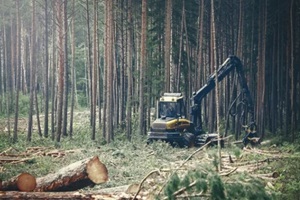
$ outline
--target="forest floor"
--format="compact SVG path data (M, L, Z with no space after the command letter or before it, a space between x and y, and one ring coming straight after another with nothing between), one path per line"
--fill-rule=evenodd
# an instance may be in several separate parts
M246 194L268 196L270 200L279 193L283 186L283 181L287 176L285 165L290 158L299 160L299 149L283 146L279 146L268 144L252 147L243 148L228 142L222 150L222 170L218 172L218 153L216 147L202 148L174 148L163 142L157 142L147 145L144 137L134 135L131 142L126 141L125 133L117 133L114 141L107 145L100 139L93 142L90 138L90 130L88 126L88 116L86 112L76 114L77 122L74 127L74 134L72 138L63 137L59 146L49 138L43 138L34 133L32 142L26 142L26 119L20 119L19 141L13 145L7 137L7 129L5 125L5 120L0 120L0 179L5 180L24 172L40 177L55 172L61 168L82 159L97 155L101 161L108 168L109 179L106 183L84 188L80 192L91 192L108 195L112 199L120 198L129 199L152 199L156 198L161 199L184 198L197 199L201 198L208 199L213 196L213 189L202 189L209 186L213 183L205 181L201 187L199 176L204 180L220 177L225 186L226 195L232 195L231 199L239 199L240 192L236 197L232 190L237 182L246 187L253 189L254 193L263 187L265 194L252 194L249 190L244 194L246 199Z

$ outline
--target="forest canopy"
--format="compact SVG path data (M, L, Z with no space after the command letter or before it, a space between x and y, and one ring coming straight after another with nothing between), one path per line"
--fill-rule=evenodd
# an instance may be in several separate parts
M112 141L121 129L129 141L133 134L146 134L151 122L152 108L156 107L156 101L163 92L181 92L185 95L187 114L190 108L189 97L206 83L208 76L214 72L214 67L220 65L229 55L236 55L242 60L244 71L255 105L255 116L260 136L280 135L292 140L299 136L300 98L300 9L300 2L293 0L282 1L264 0L239 1L235 0L214 0L212 5L211 1L199 0L79 0L0 0L0 117L6 122L1 129L6 130L14 141L18 141L19 117L28 117L27 140L31 142L33 130L33 116L43 116L43 120L38 122L38 134L60 142L62 134L72 136L74 110L89 109L89 122L92 140L103 138L108 143ZM231 73L219 86L220 118L223 125L228 123L233 134L241 131L233 124L241 116L237 116L229 122L225 120L230 104L240 88L236 84L235 76ZM209 94L202 105L204 126L210 133L216 129L216 112L215 95Z

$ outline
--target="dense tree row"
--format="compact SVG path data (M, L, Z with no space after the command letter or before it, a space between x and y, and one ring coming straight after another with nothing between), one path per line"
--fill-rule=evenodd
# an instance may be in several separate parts
M91 139L96 139L101 129L103 138L108 142L114 139L114 129L119 128L125 130L129 141L134 130L138 133L145 134L151 121L150 112L160 94L164 92L181 92L186 96L187 112L189 112L189 97L204 85L208 76L230 55L237 55L243 62L248 83L255 102L256 118L260 134L264 135L265 131L293 138L297 136L300 127L297 123L300 119L300 67L300 15L300 2L293 0L284 1L262 0L243 1L231 0L222 1L188 0L145 0L141 1L105 0L16 0L10 1L0 0L0 115L8 120L6 126L9 133L13 129L13 140L18 141L18 118L22 115L28 115L28 140L31 141L33 116L43 114L43 124L38 123L38 134L48 138L50 130L51 138L59 142L62 135L73 135L73 113L76 106L89 107L90 113ZM229 107L233 99L237 97L240 89L236 81L235 75L232 74L218 86L218 94L210 93L203 103L203 118L207 130L213 131L217 128L216 118L218 113L221 125L228 126L239 138L240 128L237 124L242 116L237 115L226 122ZM218 96L218 110L215 102ZM241 109L237 103L236 110ZM133 129L136 124L139 128Z

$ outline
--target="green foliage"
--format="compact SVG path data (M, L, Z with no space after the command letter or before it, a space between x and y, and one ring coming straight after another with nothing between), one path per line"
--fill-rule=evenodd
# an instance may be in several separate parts
M207 196L210 196L210 199L217 200L222 200L226 199L231 200L241 200L239 199L247 200L251 199L255 200L258 199L267 200L272 199L272 196L266 192L262 182L256 179L254 179L246 175L238 176L234 176L225 182L216 172L209 170L207 172L203 172L203 169L199 169L195 171L190 171L184 176L180 178L178 174L174 174L165 189L164 193L168 199L176 199L175 192L184 189L184 191L191 195L200 193Z
M19 116L21 117L25 117L28 115L30 103L30 97L29 95L25 95L20 92L19 95L19 107L18 105L19 111ZM2 98L5 103L2 104L6 106L7 104L6 105L7 97L9 100L9 112L12 117L15 112L16 112L15 107L16 103L14 99L15 98L15 94L14 93L12 98L11 96L12 95L7 93L3 95ZM7 108L0 110L0 118L3 117L1 118L7 117ZM41 95L38 95L38 102L41 110L42 106L40 104L42 103L42 99ZM8 95L10 96L7 96Z
M223 183L221 179L218 175L213 175L210 180L211 192L211 196L213 200L221 200L225 199L224 187Z
M241 156L241 149L236 147L233 149L233 152L237 159L238 158Z
M283 199L297 199L300 195L300 182L299 184L300 176L300 156L299 152L295 153L294 153L292 157L281 160L277 163L277 167L279 171L280 176L279 179L276 184L276 188L282 193L279 196Z
M172 194L178 190L180 185L182 184L180 179L176 173L172 176L172 178L170 182L167 186L165 190L165 194L169 197L167 198L171 200L174 199L176 198Z
M262 200L267 200L272 199L272 196L266 192L263 184L259 180L251 178L246 175L242 176L238 176L234 178L236 179L226 185L225 183L225 187L227 198L228 199L237 199L250 200L248 199L255 200L257 199Z
M28 115L29 108L30 102L30 96L28 95L19 94L19 114L20 116L24 116ZM16 110L12 111L15 112L15 111Z

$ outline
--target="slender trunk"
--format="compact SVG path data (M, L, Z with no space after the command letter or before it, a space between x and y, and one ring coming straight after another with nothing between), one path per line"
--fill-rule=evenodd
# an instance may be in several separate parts
M13 142L16 142L18 138L18 133L17 135L18 128L18 124L19 106L19 99L20 81L20 50L21 46L20 37L20 18L19 13L20 15L19 6L19 0L17 0L16 3L16 9L17 17L16 30L17 28L16 35L16 90L15 109L15 120L14 127ZM0 103L1 105L1 101Z
M295 92L295 78L294 59L294 21L293 12L294 0L291 0L290 11L290 37L291 37L290 41L291 55L290 53L291 67L291 73L290 71L291 77L291 90L290 94L291 104L290 102L291 110L291 120L290 124L292 137L292 141L294 141L295 137L295 115L296 111L295 106L295 101L296 97Z
M109 144L113 138L113 110L114 112L113 103L113 97L112 93L113 89L113 68L114 70L113 63L114 63L113 58L113 37L114 33L113 22L113 2L109 0L106 0L107 17L106 26L107 36L106 34L107 39L106 48L106 68L107 72L106 85L107 90L106 91L106 140Z
M96 113L97 87L97 73L98 63L98 59L97 54L98 56L97 49L97 4L97 0L94 0L94 33L93 40L94 38L93 45L93 64L92 89L91 95L92 97L92 101L91 105L92 109L91 117L92 123L92 140L95 140L96 136Z
M71 91L71 103L70 120L69 136L72 137L73 133L73 119L74 115L75 97L75 88L76 84L75 79L76 74L75 73L75 0L72 0L72 22L71 37L72 43L71 41L72 53L71 70L71 84L72 82Z
M63 30L64 40L64 75L63 98L63 116L62 121L63 119L62 126L62 134L63 136L67 136L67 132L68 108L68 67L69 69L68 62L68 35L67 33L68 29L67 10L67 0L64 0L63 5L63 15L64 23L63 21L64 26Z
M203 69L202 62L203 64L202 58L203 50L203 37L204 29L203 31L204 23L204 0L201 0L201 8L199 8L200 15L199 20L199 28L198 32L199 36L198 43L198 63L197 74L198 72L197 81L196 79L197 83L196 88L200 88L202 83L201 81L203 78Z
M35 90L34 94L35 102L35 107L36 113L37 123L38 133L41 138L42 136L42 132L40 122L39 112L38 99L37 91ZM35 79L35 85L37 84Z
M56 50L55 45L56 31L56 20L55 3L53 0L53 14L52 25L53 29L52 38L52 76L51 95L51 106L52 104L51 111L51 139L54 140L55 138L55 134L56 108L56 77Z
M147 0L142 0L142 18L141 37L141 60L139 85L140 90L139 97L139 131L141 135L145 134L146 132L146 124L145 105L145 73L147 68L146 67L146 53L147 25Z
M31 64L30 83L30 106L29 111L28 124L27 141L31 141L32 137L32 127L33 113L33 109L35 86L36 59L35 43L36 39L36 24L35 14L36 10L35 9L35 5L36 1L34 0L32 0L32 26L31 45Z
M64 36L63 29L64 31L63 20L63 10L62 1L60 0L56 0L56 4L57 26L58 24L57 30L58 34L57 36L58 56L59 56L58 60L59 60L57 68L58 68L58 82L57 103L57 123L56 138L56 142L58 142L59 143L61 139L62 125L63 104L64 80L64 49L63 40Z
M87 6L86 10L87 28L87 41L88 59L88 75L89 85L90 103L89 101L90 107L90 126L94 125L93 124L93 95L92 97L93 90L93 86L92 67L92 57L91 44L90 27L89 7L89 5L88 0L86 0L86 6Z
M130 142L131 139L132 131L131 119L132 121L132 93L133 89L132 76L133 65L132 58L133 54L132 47L133 30L132 11L132 1L130 0L128 2L128 21L129 27L128 25L127 44L127 52L128 50L127 57L127 72L128 78L127 76L128 81L127 96L127 111L126 120L127 134L127 138Z
M184 27L184 14L185 12L184 5L183 3L182 16L180 30L180 34L179 51L179 56L177 68L176 74L175 78L176 76L176 91L180 91L181 74L181 70L182 56L183 43Z
M219 83L217 78L218 76L217 58L216 37L216 32L215 27L216 29L215 19L215 15L214 0L212 0L211 3L211 20L212 32L211 36L212 44L212 52L211 62L213 67L214 65L214 71L216 79L215 80L215 85L216 83L215 90L216 108L217 113L216 114L217 127L218 141L218 171L220 171L222 170L221 165L222 165L221 160L221 145L220 141L221 141L220 127L219 110L220 110L219 103Z
M166 3L166 11L165 30L165 46L164 53L165 71L165 92L170 92L170 62L171 44L171 25L172 7L172 0L167 0Z
M10 86L10 79L11 81L9 74L8 60L8 56L7 43L8 43L6 29L5 25L3 25L3 32L4 50L4 61L5 74L4 74L6 78L6 87L4 88L6 93L6 106L7 124L8 134L9 138L11 134L10 125L10 100L11 98L9 90L11 89ZM4 17L3 15L3 19L5 19Z
M49 39L48 41L48 0L45 0L45 79L44 77L45 83L45 94L44 105L45 109L44 114L44 137L48 137L49 113L49 74L49 58L48 43Z

